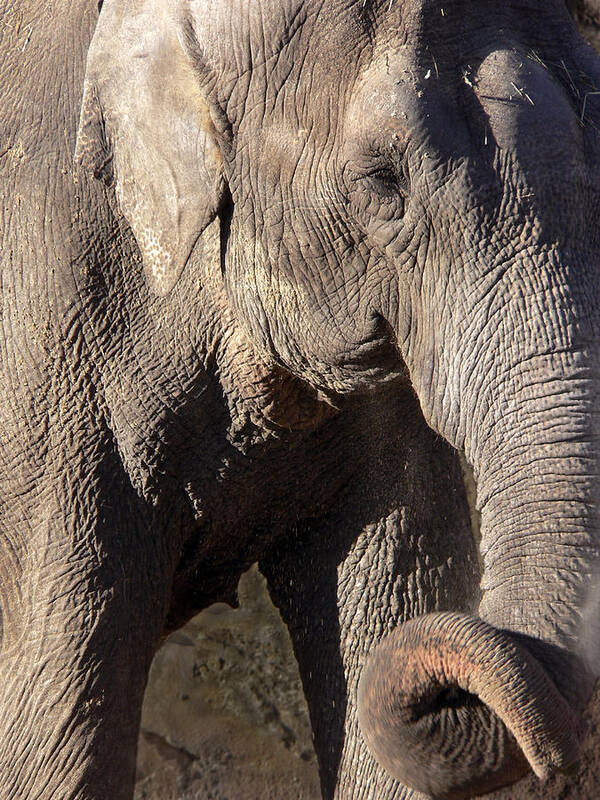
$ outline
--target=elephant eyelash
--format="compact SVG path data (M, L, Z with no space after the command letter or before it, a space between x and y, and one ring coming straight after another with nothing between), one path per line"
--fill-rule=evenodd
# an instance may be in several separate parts
M379 194L387 186L392 194L400 193L406 197L409 189L410 181L405 160L403 158L398 164L390 162L389 155L378 150L372 148L365 156L363 161L355 164L351 175L353 182L372 181Z
M372 181L381 184L387 184L395 187L398 180L396 172L389 165L375 166L370 165L368 168L363 169L359 167L352 170L350 174L350 180L352 184L360 184L366 181Z
M381 167L373 170L365 176L382 182L396 183L397 177L395 173L391 168L387 167Z
M377 194L390 197L390 199L400 197L404 198L408 197L409 189L409 181L403 170L397 171L387 166L376 168L364 176L369 180L374 183Z

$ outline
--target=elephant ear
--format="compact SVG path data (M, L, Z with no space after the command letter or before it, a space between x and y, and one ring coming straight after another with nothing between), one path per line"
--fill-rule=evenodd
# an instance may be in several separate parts
M145 274L152 289L161 296L170 291L177 280L198 237L219 211L225 191L221 156L207 101L182 42L175 12L177 3L164 0L112 0L103 6L88 55L81 114L75 156L77 162L115 188L118 205L132 230L142 255Z

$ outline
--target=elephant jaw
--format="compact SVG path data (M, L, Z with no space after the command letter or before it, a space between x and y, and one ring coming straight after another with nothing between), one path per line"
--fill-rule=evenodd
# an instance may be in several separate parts
M510 635L477 618L455 613L436 613L410 620L394 631L371 655L361 677L358 697L359 719L364 739L377 761L399 781L434 798L457 800L475 796L516 781L531 768L542 780L577 761L583 725L540 663Z

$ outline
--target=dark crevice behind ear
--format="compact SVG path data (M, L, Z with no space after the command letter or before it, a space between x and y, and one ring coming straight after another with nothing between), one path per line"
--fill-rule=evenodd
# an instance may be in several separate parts
M226 259L229 240L230 230L234 207L233 201L228 187L226 187L224 201L219 213L220 221L220 259L221 273L224 278L226 269Z
M98 178L114 186L118 205L132 230L142 255L145 274L152 290L162 295L170 291L177 280L198 237L219 212L226 196L221 154L210 108L196 72L182 45L176 3L165 0L113 0L102 9L88 55L83 101L75 155L76 161Z

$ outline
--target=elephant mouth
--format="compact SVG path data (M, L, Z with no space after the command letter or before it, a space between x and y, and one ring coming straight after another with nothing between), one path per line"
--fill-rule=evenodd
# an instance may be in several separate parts
M514 782L531 770L542 780L558 770L565 770L577 760L583 729L581 721L563 697L542 665L516 639L479 619L456 613L429 614L406 622L380 644L367 663L361 677L358 700L360 725L367 745L382 766L404 784L439 800L462 800Z

